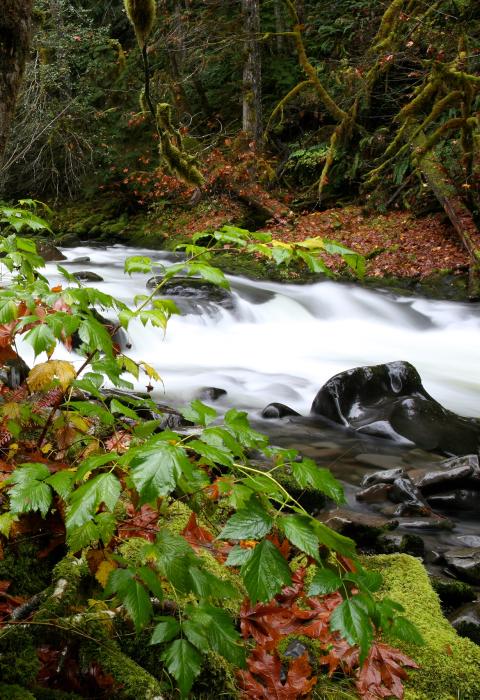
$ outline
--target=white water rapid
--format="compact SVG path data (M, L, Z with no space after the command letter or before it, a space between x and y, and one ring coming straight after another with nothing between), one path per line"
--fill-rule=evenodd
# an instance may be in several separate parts
M155 397L178 406L192 399L202 387L220 387L228 392L218 403L219 409L232 406L249 410L254 415L270 402L284 402L304 415L308 414L312 400L323 383L335 373L357 366L406 359L417 368L428 391L447 408L463 415L480 416L480 364L479 360L480 308L478 304L446 302L396 296L351 285L328 282L306 285L287 285L229 277L236 302L234 311L220 309L214 314L176 316L171 319L165 338L161 330L136 323L129 328L132 341L131 357L151 363L161 374L165 389L159 386ZM131 255L146 255L167 265L170 258L161 252L114 246L105 248L78 247L64 250L68 259L61 264L71 271L88 270L103 276L104 282L86 282L131 304L135 294L145 294L148 275L135 274L130 277L123 274L124 259ZM46 267L51 284L62 283L54 262ZM71 262L87 255L91 262ZM145 390L145 382L136 384L137 389Z

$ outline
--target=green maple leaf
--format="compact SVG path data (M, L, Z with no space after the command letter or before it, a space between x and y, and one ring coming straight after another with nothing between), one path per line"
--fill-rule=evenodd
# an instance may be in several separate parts
M264 540L255 547L252 555L241 568L241 575L252 603L269 601L285 586L291 584L291 573L288 564L270 540Z

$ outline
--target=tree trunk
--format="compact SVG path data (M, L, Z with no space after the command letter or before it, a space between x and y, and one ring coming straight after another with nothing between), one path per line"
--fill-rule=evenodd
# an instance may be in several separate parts
M260 26L260 15L259 0L242 0L242 10L245 36L246 54L243 75L243 130L247 136L253 140L256 146L260 144L262 137L262 96L261 73L261 56L259 40Z
M15 106L21 83L30 44L32 9L33 0L2 0L0 12L0 165L1 165L7 141L8 133L14 114Z
M284 7L283 0L274 0L275 25L276 33L276 39L277 53L282 54L284 50L285 46L285 38L284 34L286 30L285 25L284 11Z

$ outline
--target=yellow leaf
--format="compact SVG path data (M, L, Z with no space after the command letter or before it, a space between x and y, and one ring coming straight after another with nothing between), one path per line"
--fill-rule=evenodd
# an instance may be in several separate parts
M88 443L88 444L83 451L81 457L82 459L86 459L88 456L101 452L101 447L99 441L95 439L92 439L92 441Z
M318 249L323 249L325 244L323 239L319 237L311 238L306 239L299 244L303 248L305 248L313 250Z
M20 408L20 404L15 402L8 402L3 405L2 410L2 414L7 418L13 420L17 420L20 418L21 412Z
M106 587L110 573L118 567L114 561L110 561L104 560L100 564L94 576L104 589Z
M147 375L148 377L157 381L161 381L161 378L157 371L151 366L145 362L140 363L144 371Z
M33 391L44 389L48 387L55 381L64 389L67 389L69 385L73 382L76 377L76 372L74 367L70 362L59 360L51 360L37 365L30 371L27 382Z
M90 427L90 423L83 417L73 411L68 413L68 422L72 425L78 430L86 433Z
M41 447L41 451L43 454L47 454L49 452L53 449L53 445L51 443L47 443Z

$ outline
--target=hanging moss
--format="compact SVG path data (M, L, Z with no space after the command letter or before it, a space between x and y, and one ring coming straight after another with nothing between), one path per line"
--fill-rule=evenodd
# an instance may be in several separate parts
M180 134L173 127L171 120L171 105L162 103L157 105L156 118L159 131L160 144L159 145L160 152L167 170L171 174L178 177L188 184L200 187L204 184L204 178L195 163L196 159L184 151Z
M156 5L155 0L124 0L124 4L128 17L134 28L138 43L141 49L145 46L148 37L152 31L156 16Z

